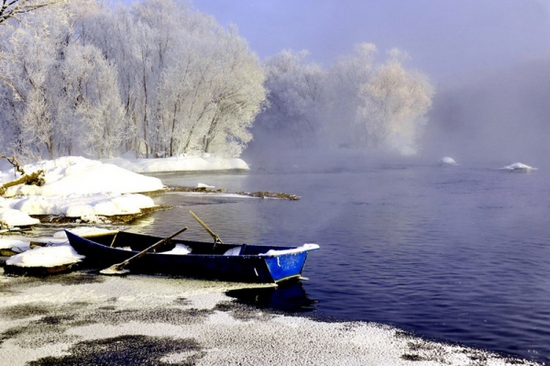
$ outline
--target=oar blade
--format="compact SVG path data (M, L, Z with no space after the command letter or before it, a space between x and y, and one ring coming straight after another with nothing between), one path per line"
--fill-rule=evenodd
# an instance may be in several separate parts
M99 271L101 272L98 273L105 275L124 275L129 273L130 271L127 269L121 268L120 264L115 264L105 269Z

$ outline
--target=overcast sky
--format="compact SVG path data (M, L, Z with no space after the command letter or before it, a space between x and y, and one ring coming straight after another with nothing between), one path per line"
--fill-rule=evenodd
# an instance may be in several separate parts
M375 44L382 55L391 48L396 47L410 54L409 66L418 69L435 80L453 77L494 66L502 66L529 59L550 56L550 33L549 0L193 0L194 6L200 11L214 16L217 22L225 26L231 24L237 25L240 35L247 39L251 47L262 59L286 49L297 51L305 49L310 52L310 59L328 66L339 55L352 53L354 44L366 42Z

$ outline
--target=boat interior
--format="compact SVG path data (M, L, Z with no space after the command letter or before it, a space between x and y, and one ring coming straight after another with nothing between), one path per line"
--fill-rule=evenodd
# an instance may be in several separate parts
M275 247L271 246L252 246L245 244L228 244L191 241L180 239L172 239L154 250L154 252L159 253L173 251L177 244L182 244L189 248L192 254L249 255L255 255L266 252ZM85 238L97 243L115 248L128 248L134 251L142 251L147 248L156 243L164 238L121 231L119 232L112 232L100 235L95 235Z

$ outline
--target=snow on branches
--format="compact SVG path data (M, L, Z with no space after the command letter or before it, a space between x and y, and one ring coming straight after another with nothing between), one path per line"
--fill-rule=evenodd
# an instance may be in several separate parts
M0 66L6 82L0 84L0 144L9 152L34 158L50 158L78 153L94 158L109 158L131 150L141 156L173 156L184 153L214 153L221 156L238 156L252 137L248 130L265 99L264 75L257 59L234 29L224 29L208 17L172 0L147 0L133 4L131 9L120 7L115 10L92 0L51 10L46 8L27 21L25 26L4 27L0 45L8 57L0 58Z

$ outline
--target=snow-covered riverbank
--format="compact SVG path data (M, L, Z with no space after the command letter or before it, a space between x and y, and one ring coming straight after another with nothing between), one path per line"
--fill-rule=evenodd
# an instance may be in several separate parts
M528 361L505 358L492 353L461 346L440 343L418 338L392 327L362 322L324 322L296 316L276 314L239 303L222 293L228 291L252 286L243 284L143 276L111 277L73 273L43 281L20 277L0 277L0 287L5 291L0 307L0 333L4 335L0 348L0 357L15 366L32 363L79 364L152 364L239 365L413 365L417 366L454 365L535 365Z
M159 191L166 189L160 179L135 172L161 172L215 170L248 170L248 165L240 159L224 159L205 154L199 157L186 157L182 156L163 159L141 159L137 160L119 158L104 162L86 159L82 157L66 157L29 164L22 167L27 175L42 169L46 183L40 186L21 184L7 188L4 197L0 197L0 228L2 232L15 231L20 227L25 227L40 224L38 217L47 215L64 217L77 222L96 223L108 222L110 217L121 215L138 215L144 210L153 209L155 204L152 198L141 193ZM8 259L9 264L25 267L40 266L51 266L80 261L79 256L67 245L65 233L61 231L52 238L42 238L43 242L51 243L48 247L29 250L29 238L0 237L0 250L8 250L16 253L26 252ZM20 175L4 161L1 166L5 169L0 173L0 185L20 177ZM77 229L86 231L91 229Z
M186 157L182 156L163 159L145 159L135 160L118 158L105 163L80 157L65 157L49 161L44 161L23 166L24 171L29 174L43 169L45 177L45 184L41 186L22 184L8 188L4 197L0 197L0 224L5 228L34 225L40 222L32 215L62 215L72 218L78 218L84 221L93 222L95 217L134 214L145 208L154 207L153 199L139 193L163 190L165 188L159 178L141 175L135 172L159 172L217 170L248 170L248 165L240 159L224 159L206 155L198 157ZM12 168L6 169L0 173L0 185L19 177Z

